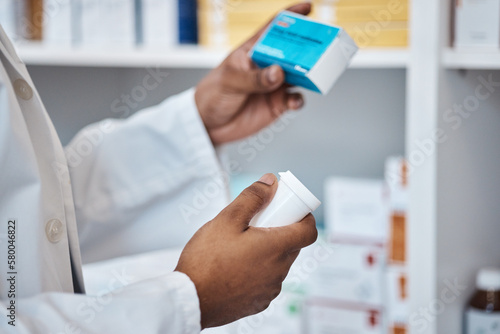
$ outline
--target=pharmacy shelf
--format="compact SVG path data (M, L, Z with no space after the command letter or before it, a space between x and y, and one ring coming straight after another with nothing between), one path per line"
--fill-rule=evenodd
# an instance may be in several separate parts
M227 54L227 52L204 49L194 46L182 46L161 50L149 50L137 48L118 48L110 49L102 48L98 49L50 47L41 45L32 44L18 46L18 52L21 59L28 65L57 66L94 67L114 67L118 68L123 67L127 68L150 67L189 68L212 68L221 62Z
M51 47L38 44L24 44L18 46L18 53L22 60L28 65L59 66L92 67L123 67L127 68L148 67L187 68L212 68L218 65L227 55L228 51L215 50L194 46L180 46L162 50L150 50L138 48L130 49L131 48L98 49ZM406 68L410 53L405 49L375 49L373 50L362 50L356 55L351 64L351 68Z
M397 49L369 49L361 50L357 53L352 62L351 65L352 68L406 68L409 63L409 51L404 48L399 48Z
M496 51L486 51L482 52L472 51L467 51L463 50L458 51L454 49L448 48L443 52L443 56L442 60L444 68L453 69L500 69L500 50Z

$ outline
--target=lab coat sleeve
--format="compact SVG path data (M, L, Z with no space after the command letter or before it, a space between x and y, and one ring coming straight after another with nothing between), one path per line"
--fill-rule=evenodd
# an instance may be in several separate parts
M158 105L139 112L126 120L106 120L83 129L65 149L70 172L83 259L84 263L171 247L182 247L202 224L214 217L228 202L227 174L222 168L219 157L208 135L197 109L194 99L194 88L166 100ZM195 203L197 196L203 198Z
M84 333L89 334L112 333L156 333L179 334L192 334L201 332L199 304L198 299L194 285L184 273L174 272L167 275L131 284L97 296L63 293L45 293L29 298L16 300L16 311L15 326L9 325L9 301L5 300L1 301L0 306L6 315L0 325L0 332L16 334L41 334ZM110 280L110 287L117 283Z

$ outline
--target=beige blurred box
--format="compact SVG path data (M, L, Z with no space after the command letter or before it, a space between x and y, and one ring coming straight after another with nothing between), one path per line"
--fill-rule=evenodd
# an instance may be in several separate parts
M404 47L408 46L409 40L409 28L408 24L409 16L409 5L408 0L315 0L313 10L311 16L321 21L341 27L348 33L360 48L381 47Z
M198 0L198 22L199 42L202 46L223 48L232 47L236 47L253 35L259 29L268 22L281 10L297 3L295 0L258 0L236 1L226 1Z

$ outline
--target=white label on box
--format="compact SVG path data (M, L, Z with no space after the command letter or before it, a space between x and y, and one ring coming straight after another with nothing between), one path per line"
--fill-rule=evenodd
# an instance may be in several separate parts
M500 334L500 312L492 313L488 313L481 311L473 309L466 310L466 334Z
M316 297L334 299L339 301L375 305L383 305L384 272L386 255L382 247L376 246L341 244L333 244L333 253L324 259L317 268L311 275L307 282L309 295Z
M339 308L334 306L330 306L317 304L308 304L306 307L306 312L305 316L306 328L305 332L309 334L384 334L381 311L379 309L349 308Z
M456 8L455 33L455 47L481 47L498 48L500 45L500 0L462 0L457 2Z
M329 237L333 240L361 240L365 241L385 243L388 237L388 213L385 186L383 181L373 180L338 178L332 178L326 181L325 191L326 229Z

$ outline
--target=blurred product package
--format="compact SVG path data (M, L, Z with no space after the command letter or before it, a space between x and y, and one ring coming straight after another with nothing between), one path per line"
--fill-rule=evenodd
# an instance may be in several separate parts
M304 308L305 302L310 293L311 286L311 282L319 269L335 254L335 250L332 244L326 242L324 236L320 233L317 242L310 246L302 249L296 260L293 264L285 280L282 285L282 290L280 294L270 305L266 310L258 314L241 319L227 326L227 334L304 334L305 318Z
M16 19L16 0L0 0L0 24L7 35L13 40L15 40L17 36L16 28L17 24Z
M178 29L179 33L178 42L181 44L198 44L198 30L197 7L197 0L178 0ZM225 2L226 0L222 0Z
M313 10L312 17L321 21L341 27L351 36L360 48L375 47L404 47L408 46L408 0L315 0Z
M43 0L0 0L0 23L12 41L17 42L27 40L39 41L42 39L44 14Z
M66 1L52 0L1 0L2 12L0 18L9 31L14 31L29 40L42 40L45 44L53 46L102 47L133 47L137 45L149 48L157 48L162 49L178 45L181 37L185 40L190 37L189 43L193 43L192 37L197 35L196 1L162 0L70 0ZM15 4L15 8L23 6L22 10L16 9L14 14L6 14L12 13L11 4ZM18 27L13 27L14 21L19 21ZM38 9L35 5L43 6Z
M407 233L408 189L409 170L406 160L401 157L391 157L386 160L385 169L385 177L388 190L388 198L389 240L387 245L388 253L386 276L386 287L385 287L387 299L386 306L386 313L388 325L391 333L408 333L409 304L408 287L408 278L407 239L406 235Z
M323 261L314 274L308 282L308 296L312 298L333 300L339 307L343 305L347 307L352 304L368 306L379 308L383 308L384 298L383 288L384 284L385 264L386 257L384 248L382 244L357 244L336 242L332 244L333 254Z
M27 39L37 41L41 41L43 36L43 25L44 15L43 0L29 0L25 1L21 8L24 12L20 13L22 16L19 27L20 29L20 35Z
M388 225L387 188L383 180L335 177L325 180L325 226L328 239L333 246L334 252L330 259L319 268L311 281L311 300L308 300L308 318L311 333L335 332L344 333L387 333L385 307L386 300L385 291L385 275L387 255ZM313 322L320 314L331 314L330 318L326 319L318 325ZM344 315L338 324L334 313Z
M350 305L344 304L340 305L332 301L318 300L309 300L305 306L304 318L305 320L305 333L312 334L338 333L341 334L379 334L386 333L384 329L382 313L381 309L359 305Z
M232 1L222 0L198 0L199 41L200 44L204 46L228 48L226 47L236 47L254 34L259 29L276 15L281 10L297 3L297 1L289 0L236 0Z
M135 27L135 5L134 0L78 0L81 13L81 44L85 46L131 46L135 45L136 38Z
M491 49L497 51L500 47L500 0L463 0L459 1L455 1L455 27L454 46L458 48L473 48L477 50L477 48Z
M408 333L408 323L409 313L407 244L406 240L407 224L409 170L405 159L401 157L388 157L385 164L385 180L343 178L335 177L325 181L325 223L327 236L335 251L331 259L319 268L311 281L311 297L313 297L313 315L317 313L326 314L340 309L346 312L363 309L365 313L372 308L379 310L380 329L362 329L350 327L345 323L344 330L354 333L370 333L377 330L381 333L398 334ZM329 318L322 326L327 332L336 325ZM310 319L312 329L318 330Z
M325 183L325 223L326 229L329 239L333 241L363 243L371 244L376 243L385 245L388 237L386 195L386 189L385 184L382 180L370 179L341 178L336 177L328 179Z
M389 157L385 163L385 178L388 189L389 210L392 212L405 214L408 208L408 186L409 170L406 162L403 157Z
M139 19L142 24L142 33L140 33L138 38L143 46L149 48L161 48L170 47L178 44L179 28L178 5L178 0L142 0L139 15L141 15Z
M74 29L73 22L74 19L73 14L74 10L72 1L48 0L44 0L43 4L44 8L43 30L43 42L50 45L67 46L71 46L73 42Z
M410 314L409 310L408 287L408 272L407 268L403 267L388 266L386 270L386 299L385 306L387 322L390 334L400 334L408 333L408 319Z

